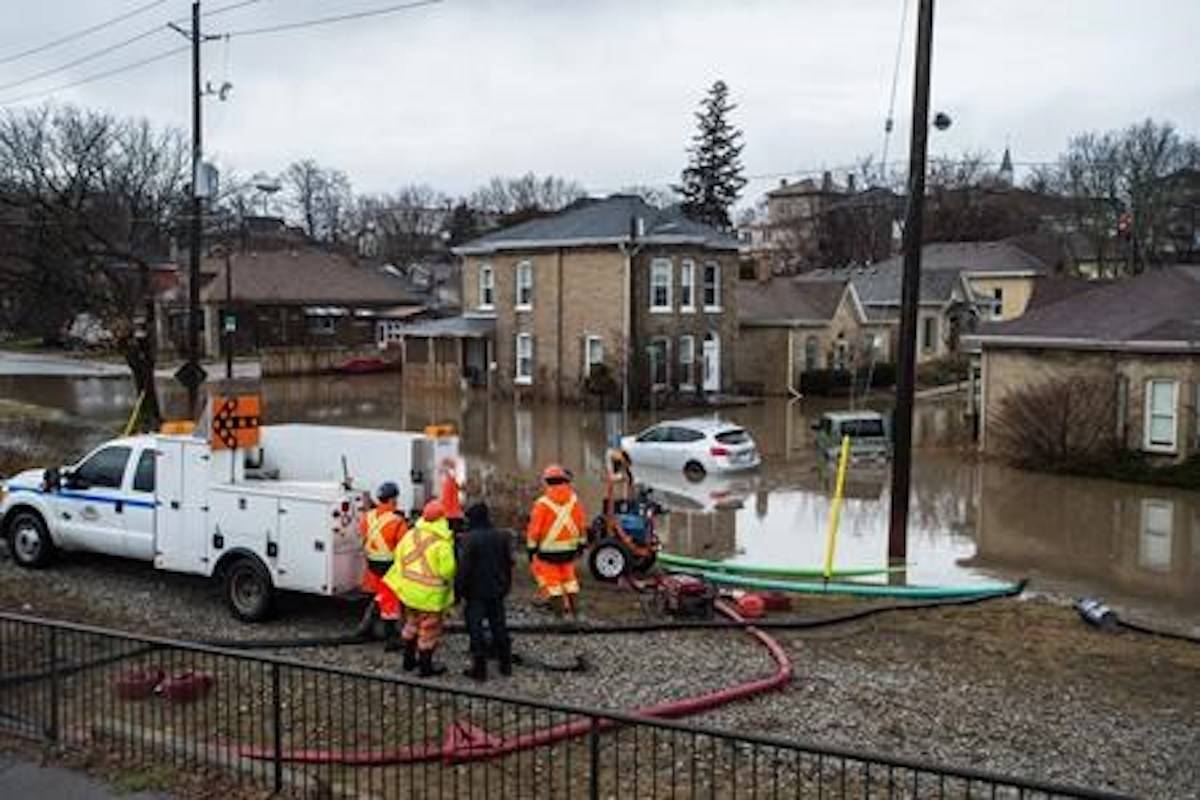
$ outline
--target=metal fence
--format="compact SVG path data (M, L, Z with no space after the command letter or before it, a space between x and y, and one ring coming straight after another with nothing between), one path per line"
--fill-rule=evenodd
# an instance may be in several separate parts
M482 691L453 690L400 675L379 675L9 614L0 614L0 732L82 748L124 768L178 769L191 775L303 797L501 798L505 797L912 798L978 798L1111 797L1115 795L761 736L739 735L672 722L518 699Z

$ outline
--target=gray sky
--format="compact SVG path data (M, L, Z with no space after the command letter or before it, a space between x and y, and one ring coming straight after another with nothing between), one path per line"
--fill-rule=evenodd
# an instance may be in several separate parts
M291 160L309 156L346 171L359 191L389 190L408 182L427 182L449 193L467 192L494 174L553 173L577 179L595 193L634 183L665 183L682 167L694 107L714 78L726 79L739 106L734 119L745 131L744 165L752 175L838 167L880 150L903 0L447 0L440 4L373 19L206 45L204 76L236 85L229 102L206 101L206 151L242 173L279 170ZM987 149L998 155L1008 140L1018 162L1052 159L1073 132L1122 126L1147 116L1173 121L1186 131L1200 134L1200 2L1178 0L938 0L934 55L934 107L951 113L955 126L932 140L935 154ZM53 95L59 99L182 126L190 125L188 58L180 56ZM40 0L9 17L0 31L0 58L143 5L148 0ZM190 10L187 0L172 0L100 33L36 56L0 65L0 84L10 83L124 39ZM388 5L395 0L263 0L205 21L206 30L219 33ZM184 43L178 35L167 30L100 59L0 94L0 103L144 58ZM906 155L916 0L911 0L890 158ZM772 176L751 183L746 201L777 182ZM205 0L204 9L217 9L233 0Z

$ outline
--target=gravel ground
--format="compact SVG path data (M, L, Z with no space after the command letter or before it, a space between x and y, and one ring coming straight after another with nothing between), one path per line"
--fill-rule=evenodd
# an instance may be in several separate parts
M796 677L787 690L719 709L700 718L703 724L1111 789L1152 797L1200 797L1200 647L1133 634L1102 634L1083 626L1070 608L1043 598L1027 601L1000 601L967 608L884 615L859 623L778 636L795 661ZM215 588L206 581L156 572L146 566L97 557L71 556L44 572L28 572L0 559L0 608L188 639L313 636L344 633L358 621L358 605L315 598L285 597L277 620L251 627L228 616ZM488 683L490 689L534 698L626 709L728 685L735 677L768 675L773 663L763 650L743 634L728 632L678 632L595 637L519 636L517 649L559 661L583 653L591 668L584 675L520 669L510 681ZM372 645L283 652L288 656L382 672L394 671L398 659ZM643 614L633 594L586 585L586 618L598 621L639 619ZM446 685L469 685L456 671L466 660L466 636L450 635L441 655L455 671L437 682ZM512 621L553 619L528 607L528 586L521 580L510 614ZM846 609L853 604L823 599L799 601L796 614L809 617Z

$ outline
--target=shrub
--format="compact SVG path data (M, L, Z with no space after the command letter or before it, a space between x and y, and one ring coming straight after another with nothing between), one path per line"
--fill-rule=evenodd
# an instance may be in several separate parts
M853 385L854 392L863 392L867 388L866 384L869 379L871 387L886 387L894 385L896 373L895 365L891 363L874 364L874 369L862 369L855 371L834 369L808 370L801 374L799 387L802 395L829 396L849 394Z
M1114 462L1120 447L1116 439L1116 387L1114 378L1060 378L1032 386L1005 396L988 422L988 435L999 453L1018 466L1044 470L1083 471Z

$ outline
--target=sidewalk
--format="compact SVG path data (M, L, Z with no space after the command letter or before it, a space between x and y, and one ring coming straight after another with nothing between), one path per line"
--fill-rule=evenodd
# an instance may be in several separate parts
M20 756L0 753L0 797L11 798L43 798L49 800L170 800L170 796L161 793L141 792L134 794L120 792L81 772L53 766L41 766Z

